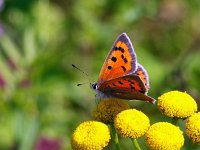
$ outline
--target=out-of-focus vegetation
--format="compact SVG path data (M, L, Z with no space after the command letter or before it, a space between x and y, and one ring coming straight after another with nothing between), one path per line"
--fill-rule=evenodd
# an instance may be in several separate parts
M0 150L29 150L33 149L42 150L71 149L70 142L71 134L75 128L79 123L92 118L91 113L95 105L94 92L90 89L88 84L80 87L75 86L78 83L96 81L101 67L108 52L117 36L125 31L130 37L132 41L140 63L144 65L147 70L149 75L151 88L148 94L156 98L164 92L171 90L177 90L186 91L194 97L199 105L200 101L200 26L200 0L187 1L175 0L149 1L145 0L141 1L127 0L128 1L113 0L105 1L89 0L85 1L79 0L27 0L0 0L0 138ZM157 111L156 107L145 102L131 101L130 103L136 108L141 110L149 116L152 123L163 120L169 120L169 118L163 116ZM90 75L89 79L71 67L72 62L77 65ZM122 149L129 149L130 143L121 139L121 145ZM144 139L140 139L139 142L144 142ZM186 139L185 145L189 144Z

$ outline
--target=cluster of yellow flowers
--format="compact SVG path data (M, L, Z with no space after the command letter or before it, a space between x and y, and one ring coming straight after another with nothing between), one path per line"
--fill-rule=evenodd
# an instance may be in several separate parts
M184 144L184 140L183 131L177 126L171 123L165 122L158 122L150 126L150 121L148 117L142 112L135 109L131 109L127 102L123 100L115 99L108 99L100 102L97 106L93 112L94 121L87 121L79 125L74 132L72 136L71 142L73 150L101 150L108 145L111 138L111 133L113 128L117 133L123 137L129 138L133 139L133 143L134 143L137 150L140 150L139 144L138 144L136 139L140 137L144 136L146 142L148 147L152 150L180 150ZM172 91L162 95L158 98L157 105L158 108L163 114L176 120L181 118L186 120L185 126L186 128L186 133L191 140L195 143L200 144L200 112L196 113L197 109L197 105L194 99L189 95L186 92ZM114 138L112 135L112 139Z
M110 136L110 132L108 127L104 124L100 122L94 121L88 121L79 125L75 131L72 136L72 148L75 150L100 150L107 145L111 137Z

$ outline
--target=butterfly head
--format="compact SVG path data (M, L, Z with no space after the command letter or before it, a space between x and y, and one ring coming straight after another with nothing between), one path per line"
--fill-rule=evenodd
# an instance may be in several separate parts
M93 82L95 83L90 84L90 87L95 90L99 89L97 88L99 87L97 82Z

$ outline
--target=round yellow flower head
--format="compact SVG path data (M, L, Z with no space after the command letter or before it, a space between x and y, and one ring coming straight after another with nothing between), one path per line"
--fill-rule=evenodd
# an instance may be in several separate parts
M183 146L184 142L183 132L177 127L169 123L165 122L160 122L152 125L147 132L146 131L145 138L146 142L150 149L155 150L181 150L179 149Z
M115 128L116 128L118 133L122 135L123 137L138 138L144 135L145 133L148 129L150 125L150 122L148 117L143 113L142 112L135 109L128 109L123 111L117 115L114 121Z
M185 92L173 91L172 91L164 94L159 97L157 103L158 109L164 114L169 117L184 118L188 117L195 113L197 110L197 106L196 102L190 95Z
M117 99L107 99L102 101L97 105L97 106L95 110L93 111L93 115L95 119L95 120L100 121L106 123L110 123L114 122L114 119L117 114L124 110L129 109L129 106L125 101Z
M186 124L186 134L191 138L194 143L196 143L200 144L200 112L193 114L192 116L187 119Z
M94 121L86 121L78 126L74 132L72 136L71 142L72 148L74 150L101 150L106 146L107 146L109 141L111 137L110 136L109 128L104 124L100 122Z

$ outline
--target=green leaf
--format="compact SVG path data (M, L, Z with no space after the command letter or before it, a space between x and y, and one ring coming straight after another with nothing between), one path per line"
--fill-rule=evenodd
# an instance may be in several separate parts
M26 30L24 34L23 40L23 44L25 57L25 63L29 63L28 64L32 63L32 62L34 59L36 55L36 46L35 39L35 35L32 29L33 28L30 28Z
M11 40L8 36L3 36L0 41L1 47L2 45L3 50L9 59L11 59L15 64L18 63L16 64L21 64L22 62L22 58L23 58L21 54L20 53L20 52L16 45Z
M25 128L22 139L21 144L19 150L32 150L36 139L38 134L39 126L39 121L37 117L36 116L32 118L31 118L30 122L28 122Z
M5 80L8 87L10 86L14 86L12 84L14 83L15 79L15 78L12 73L10 69L6 63L5 59L1 56L1 52L0 54L0 67L1 71L0 69L0 74L4 80Z

